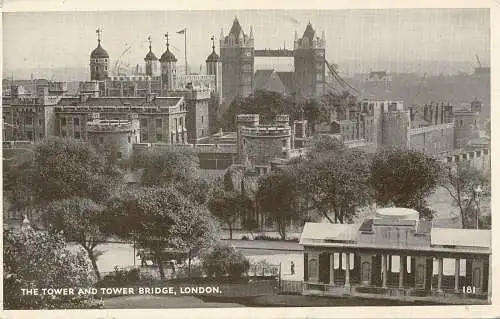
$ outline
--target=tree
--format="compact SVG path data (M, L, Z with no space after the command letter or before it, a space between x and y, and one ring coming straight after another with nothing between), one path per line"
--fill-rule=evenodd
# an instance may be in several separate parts
M324 121L328 120L327 116L320 106L320 103L315 99L308 99L299 103L298 109L298 113L299 111L304 117L306 119L311 132L313 135L315 132L315 125Z
M266 175L259 179L257 192L256 196L260 211L266 213L267 217L270 221L274 222L280 235L282 240L286 239L286 231L291 222L300 218L297 201L298 195L298 191L296 187L296 181L293 175L284 170Z
M125 191L110 201L108 214L110 223L106 224L108 231L124 238L133 238L140 244L150 250L158 261L161 278L165 278L164 269L161 259L164 251L169 248L187 252L189 259L195 256L203 249L211 246L216 239L216 235L218 231L218 225L206 208L190 201L177 190L171 186L165 187L150 187L132 191Z
M229 131L235 131L236 127L235 122L236 115L248 113L255 114L259 114L261 123L268 124L272 122L277 115L282 114L287 114L293 117L297 112L297 108L294 102L289 98L277 92L262 90L258 90L251 95L245 98L237 98L232 101L228 108L224 113L220 123L224 125L224 130Z
M104 202L115 184L122 180L122 173L115 167L108 164L104 158L97 153L93 147L89 144L67 139L51 138L36 147L33 165L30 171L31 175L29 187L33 190L35 198L38 203L45 204L53 200L57 200L76 196L84 198L89 198L97 202Z
M220 192L211 199L208 205L208 207L212 214L223 221L229 228L230 239L232 239L233 229L233 225L239 220L245 220L248 214L253 211L253 204L251 199L244 194L240 194L235 192Z
M443 168L444 173L442 176L441 186L447 190L456 206L458 207L463 228L475 228L478 222L480 209L479 200L479 196L483 196L484 201L488 202L490 194L490 181L487 174L485 174L471 166L462 163L457 165L456 169L449 169ZM481 194L477 191L481 189Z
M356 207L364 206L370 203L372 199L371 191L368 184L369 174L369 158L367 154L358 150L344 149L338 152L334 151L315 154L309 159L296 166L298 178L298 188L303 190L302 195L305 199L305 204L308 211L312 209L318 212L331 223L346 223L352 221L356 214Z
M65 248L65 243L62 235L36 231L29 228L21 231L4 229L4 257L3 261L4 265L3 279L4 283L4 309L20 309L24 310L33 309L66 309L101 308L102 306L93 296L89 295L42 295L41 288L89 287L96 282L87 256L82 252L74 253ZM21 289L39 288L39 295L29 296L23 295Z
M134 167L144 169L141 182L145 186L157 186L175 183L181 183L194 180L197 176L197 171L199 167L199 160L197 155L192 149L182 148L162 150L149 150L134 156Z
M332 152L338 152L346 150L346 148L342 141L341 141L336 138L325 135L317 135L312 138L311 143L310 151L311 157L319 153Z
M43 218L50 232L57 233L62 232L68 241L74 241L80 245L86 252L91 262L97 278L100 280L101 278L97 263L97 258L101 253L94 249L107 238L107 234L103 230L104 207L87 198L72 197L50 202L44 211Z
M250 267L250 262L241 252L230 246L218 244L214 247L211 252L205 255L202 260L202 266L208 277L215 277L219 279L228 274L230 278L235 279L241 278L244 273L247 273Z
M393 149L379 151L373 158L371 165L371 170L370 183L374 191L374 195L377 203L384 206L393 205L400 207L412 208L420 211L422 217L433 218L428 214L429 210L422 209L428 206L424 199L434 192L440 180L441 167L436 159L427 156L423 153L413 150Z

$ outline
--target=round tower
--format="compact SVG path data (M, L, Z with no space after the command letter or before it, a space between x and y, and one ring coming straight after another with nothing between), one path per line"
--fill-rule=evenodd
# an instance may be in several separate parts
M145 63L145 68L147 77L148 76L159 76L160 74L160 70L159 61L155 54L152 51L151 38L152 37L148 36L149 46L149 51L144 59Z
M107 52L103 48L101 45L101 40L102 30L98 29L97 28L96 32L98 40L98 46L91 52L90 59L90 65L91 81L102 81L108 78L109 56Z
M246 157L245 142L241 133L242 129L246 127L253 128L257 127L259 124L259 114L238 114L236 117L236 122L237 144L237 155L239 163L244 163Z
M162 89L168 90L172 90L175 88L176 68L176 64L177 60L175 56L169 49L169 41L168 34L169 33L165 34L167 49L162 55L160 59L161 69Z
M207 75L214 75L215 77L215 90L220 98L221 96L222 98L222 65L219 57L215 51L215 39L213 35L211 39L212 41L212 53L207 57L206 61L206 65Z

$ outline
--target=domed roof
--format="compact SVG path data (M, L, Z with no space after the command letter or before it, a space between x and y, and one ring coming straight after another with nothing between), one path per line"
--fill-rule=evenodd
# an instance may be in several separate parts
M157 61L158 59L154 53L152 51L151 46L150 49L145 58L143 59L146 61Z
M163 53L160 59L160 62L177 62L177 60L174 54L169 50L168 46L167 45L167 50Z
M397 207L390 207L388 208L381 208L377 209L376 214L376 218L393 219L405 219L418 220L419 218L419 212L413 209Z
M90 58L94 59L103 58L109 58L109 56L107 52L103 49L100 43L100 41L98 41L98 45L92 52L90 56Z

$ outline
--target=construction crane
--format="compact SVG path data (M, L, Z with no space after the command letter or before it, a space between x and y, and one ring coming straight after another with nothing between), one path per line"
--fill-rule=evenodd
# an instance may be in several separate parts
M482 64L481 66L480 60L477 54L475 55L476 59L476 60L479 66L479 68L482 68Z
M126 44L125 43L126 48L125 49L120 55L115 63L114 68L114 73L117 75L119 75L121 68L122 70L122 64L121 66L123 56L128 53L129 53L132 47ZM127 67L129 67L129 65L124 66Z

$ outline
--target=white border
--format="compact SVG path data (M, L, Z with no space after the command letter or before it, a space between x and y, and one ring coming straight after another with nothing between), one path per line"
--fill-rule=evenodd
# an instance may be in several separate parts
M300 1L270 0L211 0L158 1L150 0L133 1L127 0L58 0L38 0L34 1L14 0L4 0L2 12L29 11L129 11L172 10L277 9L364 9L387 8L490 8L491 30L491 118L497 119L496 106L500 100L498 59L500 52L499 42L500 22L500 0L466 0L429 0L409 1L379 0L375 1L353 0L336 3L332 1L316 0ZM496 265L499 264L499 255L495 251L495 247L498 242L497 234L498 224L496 216L492 216L493 262L493 289L492 306L455 306L385 307L277 308L206 308L154 310L144 309L122 310L94 310L34 311L4 311L0 318L12 319L25 318L94 318L104 319L125 318L226 318L423 318L473 318L499 315L500 309L497 305L500 284ZM498 168L494 165L497 152L496 144L492 143L492 201L492 215L499 203L497 192L496 173ZM499 133L496 127L492 122L492 137L495 142Z

